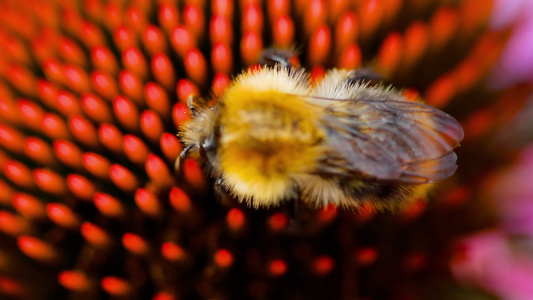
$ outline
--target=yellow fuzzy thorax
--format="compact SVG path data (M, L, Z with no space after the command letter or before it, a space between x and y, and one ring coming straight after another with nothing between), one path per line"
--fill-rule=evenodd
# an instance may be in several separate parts
M221 136L219 143L219 150L221 167L224 171L224 184L229 187L240 200L245 200L254 206L265 206L278 204L282 200L294 196L294 190L295 178L300 174L311 171L315 168L318 158L321 154L320 141L324 138L324 134L316 125L314 121L321 112L319 107L309 104L303 97L283 92L283 88L276 87L276 82L264 83L263 87L271 85L269 89L257 89L255 83L253 89L246 84L241 83L228 89L223 99L222 111L220 120ZM288 77L283 77L286 82Z

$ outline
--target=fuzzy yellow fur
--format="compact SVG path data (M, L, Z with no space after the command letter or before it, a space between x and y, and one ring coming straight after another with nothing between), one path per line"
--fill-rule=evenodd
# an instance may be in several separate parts
M220 142L220 159L221 167L224 171L223 177L224 183L239 199L248 201L254 206L263 206L276 205L282 200L294 196L294 177L310 171L316 166L317 157L322 154L317 142L325 136L313 122L321 112L317 107L308 103L300 96L286 93L297 91L306 92L306 88L296 77L292 82L287 74L274 74L286 70L272 70L252 76L244 75L237 79L237 83L228 89L224 97L220 123L222 129Z

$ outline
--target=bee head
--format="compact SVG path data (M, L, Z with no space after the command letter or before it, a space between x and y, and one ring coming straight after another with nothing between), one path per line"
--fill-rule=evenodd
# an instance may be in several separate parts
M175 169L180 170L181 163L190 155L194 158L209 163L216 160L217 135L218 130L216 124L217 115L219 114L219 104L215 104L210 107L204 100L191 95L188 100L188 105L191 115L191 119L185 124L179 128L179 135L185 147L175 163Z

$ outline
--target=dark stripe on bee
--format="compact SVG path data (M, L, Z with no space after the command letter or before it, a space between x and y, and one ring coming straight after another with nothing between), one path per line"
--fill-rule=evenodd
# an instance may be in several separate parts
M369 181L347 180L342 180L338 182L339 188L349 197L355 201L370 202L375 204L379 204L379 206L391 208L392 207L396 207L407 199L412 196L414 190L414 186L410 185L388 184Z

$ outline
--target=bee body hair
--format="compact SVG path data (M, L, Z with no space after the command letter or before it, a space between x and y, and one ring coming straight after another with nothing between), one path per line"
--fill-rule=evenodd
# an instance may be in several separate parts
M289 73L287 68L262 69L253 75L244 75L231 85L221 101L220 127L222 131L219 147L220 166L223 171L223 183L239 200L246 201L254 206L278 205L281 200L296 197L295 175L312 171L316 166L316 157L322 153L321 142L325 137L315 120L322 112L321 108L311 105L299 95L308 93L306 73Z
M311 206L320 207L328 205L357 209L364 204L369 204L379 209L394 210L425 194L434 182L449 177L456 169L456 157L453 151L464 135L458 121L443 112L420 103L408 102L398 90L381 85L372 85L352 71L334 69L328 72L323 80L315 86L311 86L308 74L304 70L277 65L243 73L236 78L213 107L195 106L195 114L190 122L181 128L180 136L186 147L204 160L209 173L216 179L217 190L223 191L255 208L277 206L284 200L299 199Z

